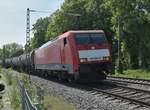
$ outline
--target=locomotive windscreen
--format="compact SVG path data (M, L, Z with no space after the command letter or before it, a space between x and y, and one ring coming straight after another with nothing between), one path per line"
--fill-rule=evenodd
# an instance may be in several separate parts
M105 37L103 33L79 33L81 34L76 34L76 35L75 39L77 44L101 44L105 43L106 39L105 41Z

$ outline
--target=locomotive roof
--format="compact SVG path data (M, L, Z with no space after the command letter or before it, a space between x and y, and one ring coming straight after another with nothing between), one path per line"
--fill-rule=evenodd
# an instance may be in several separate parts
M60 39L66 37L68 34L73 33L104 33L104 31L102 30L71 30L69 31L68 31L61 35L56 38Z
M103 33L105 31L101 30L78 30L76 31L72 30L67 32L76 33L101 33L99 32Z
M48 41L48 42L42 45L39 49L41 49L51 44L52 42L53 41Z
M68 31L61 35L50 41L49 41L40 47L39 49L41 49L48 46L49 45L53 43L53 41L57 40L55 39L60 39L66 37L68 34L73 33L104 33L104 31L102 30L71 30L69 31Z

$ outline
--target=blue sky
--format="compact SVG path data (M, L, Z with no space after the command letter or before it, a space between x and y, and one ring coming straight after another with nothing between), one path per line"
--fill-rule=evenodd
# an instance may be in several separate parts
M48 16L51 14L61 6L64 0L1 0L0 5L0 47L1 49L2 45L9 43L16 42L20 44L25 44L26 20L26 9L28 8L36 10L46 11L50 11L50 13L32 13L31 16L31 26L38 18Z

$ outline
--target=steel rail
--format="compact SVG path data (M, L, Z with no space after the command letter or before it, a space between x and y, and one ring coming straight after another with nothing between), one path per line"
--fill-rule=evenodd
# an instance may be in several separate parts
M139 89L130 87L117 85L117 87L126 89L131 90L132 90L145 93L150 94L150 91Z
M146 79L136 78L132 78L120 77L110 76L106 76L109 78L114 78L123 79L136 80L141 81L145 81L150 82L150 79Z
M143 106L150 107L150 102L145 101L142 99L149 99L150 97L150 91L143 90L129 87L117 85L113 88L115 89L102 90L101 88L85 86L83 87L88 88L86 89L92 91L96 92L95 91L106 94L107 95L113 96L116 97L130 101L132 103L137 104L142 107ZM136 97L137 95L135 94L143 94L142 97L140 97L136 99ZM144 97L146 93L147 96L148 94L148 97ZM108 85L106 86L110 86L112 85ZM116 91L117 89L120 91ZM118 89L123 89L121 90Z
M108 76L107 79L112 81L123 82L137 84L150 86L150 80L142 79L130 78L120 77ZM142 81L142 82L141 83L141 81Z
M122 99L125 99L132 102L133 103L137 104L137 103L144 106L150 107L150 103L149 103L142 101L138 100L128 97L123 96L113 93L102 90L101 90L97 88L93 88L93 90L95 90L99 92L113 96L118 97Z
M150 86L150 84L149 83L145 83L141 82L143 83L137 82L129 81L121 80L116 79L118 80L112 79L107 79L111 81L120 83L121 82L127 83L136 84L143 85Z

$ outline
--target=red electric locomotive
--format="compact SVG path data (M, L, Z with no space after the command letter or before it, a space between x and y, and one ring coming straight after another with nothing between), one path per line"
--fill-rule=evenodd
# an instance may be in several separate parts
M61 78L67 78L69 81L74 80L80 80L80 79L84 80L88 80L105 79L108 72L109 73L111 69L111 60L112 60L111 56L110 47L103 30L86 30L84 31L69 31L59 36L55 39L51 41L50 41L39 48L35 51L34 61L34 65L36 70L47 70L48 74L53 74L57 75Z

